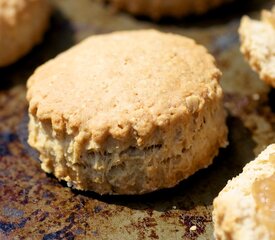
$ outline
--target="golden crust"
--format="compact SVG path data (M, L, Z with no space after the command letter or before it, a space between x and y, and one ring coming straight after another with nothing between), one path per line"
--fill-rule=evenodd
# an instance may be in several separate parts
M242 18L240 27L239 31L241 40L241 52L242 52L252 68L259 74L260 78L270 85L275 87L275 68L274 70L275 62L275 9L272 11L263 11L261 21L253 20L246 16Z
M157 128L171 124L189 116L192 112L199 111L207 101L211 101L217 94L222 95L218 83L221 73L215 66L213 57L209 55L204 47L196 45L194 41L186 38L170 34L163 34L152 30L150 31L142 31L124 32L91 37L61 55L38 68L28 82L28 89L27 98L30 103L29 112L42 121L50 120L56 132L71 132L84 130L88 133L93 133L92 138L101 146L110 136L115 139L121 139L128 140L134 137L140 146L146 144L152 132Z
M125 10L135 15L145 15L150 17L153 19L158 19L164 16L180 17L185 16L192 14L201 14L207 12L208 10L218 6L225 2L229 2L231 0L171 0L140 0L109 0L115 8Z
M150 30L122 32L91 37L37 69L28 82L27 98L29 102L29 113L31 117L29 143L40 151L44 170L55 173L58 178L73 181L76 188L83 189L91 189L101 193L142 193L165 187L171 187L197 170L210 164L219 147L226 144L227 129L225 125L225 114L222 104L222 91L219 85L220 71L216 68L213 57L209 55L204 47L197 45L194 41L184 37ZM100 175L101 186L87 182L94 177L84 178L91 172L77 176L77 173L87 168L95 168L95 175ZM130 187L129 174L134 168L132 163L140 167L131 175L138 174ZM176 164L171 173L164 175L165 164ZM117 177L118 167L128 173L124 178ZM64 170L64 161L79 165L69 166L70 170ZM52 160L60 155L60 168L56 172L57 163ZM196 151L205 151L203 159L196 155ZM53 156L46 151L44 145L52 149ZM200 142L210 134L209 143ZM197 141L202 149L193 146ZM188 169L178 167L179 162ZM164 176L161 181L155 181L160 176Z
M28 52L35 45L40 42L49 22L50 10L49 4L47 0L0 0L0 30L1 34L0 43L0 67L6 66L13 63Z

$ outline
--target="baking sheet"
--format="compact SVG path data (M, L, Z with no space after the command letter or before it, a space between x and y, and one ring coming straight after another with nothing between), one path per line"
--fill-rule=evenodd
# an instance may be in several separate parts
M275 92L259 80L257 74L253 73L239 51L239 44L237 30L240 18L245 13L257 17L257 11L263 8L270 8L275 1L247 1L238 0L234 3L213 11L203 17L192 17L180 20L166 19L156 23L144 18L135 18L125 13L116 13L106 4L99 0L52 0L54 11L50 27L43 42L28 55L12 66L0 69L0 239L171 239L213 239L212 208L212 201L228 180L240 172L243 166L248 162L267 145L275 141ZM67 188L66 184L58 182L53 176L45 174L41 169L36 153L27 145L27 104L25 98L25 83L35 68L44 62L90 35L110 32L116 30L137 29L156 28L163 31L172 32L192 37L199 43L205 45L216 58L223 73L222 84L225 94L224 103L228 112L229 146L223 149L210 167L200 171L174 188L162 190L141 196L100 196L92 192L81 192ZM191 226L196 226L196 230L190 230Z

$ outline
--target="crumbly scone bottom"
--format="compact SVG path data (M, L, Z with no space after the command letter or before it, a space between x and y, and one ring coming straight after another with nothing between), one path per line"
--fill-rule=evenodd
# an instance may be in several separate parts
M81 132L74 136L65 134L62 138L56 136L49 121L40 121L30 113L29 134L29 141L30 145L39 151L43 170L49 173L53 173L58 179L67 181L68 185L81 190L91 190L101 194L140 194L153 191L157 189L172 187L198 170L207 166L212 163L213 158L217 155L219 147L226 145L227 131L225 123L225 113L222 105L217 98L217 102L206 107L193 115L191 120L186 124L180 122L166 130L160 134L163 137L150 141L155 144L141 147L131 145L127 148L122 150L118 148L112 152L109 152L104 150L99 152L94 149L87 149L87 144L80 144Z

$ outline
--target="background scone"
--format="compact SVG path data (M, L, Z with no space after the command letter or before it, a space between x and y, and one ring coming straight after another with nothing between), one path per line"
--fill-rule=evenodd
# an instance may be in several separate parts
M250 19L249 17L245 16L241 21L240 29L239 30L241 42L241 50L247 60L253 69L260 74L260 78L275 88L275 23L275 8L271 11L262 11L261 17L260 21Z
M209 55L204 47L198 45L191 39L171 34L166 34L151 30L142 31L123 32L91 37L37 69L28 82L27 98L29 102L29 144L39 151L43 169L66 181L75 188L95 191L101 194L109 193L124 194L139 194L173 186L199 169L210 165L220 146L225 146L227 131L222 100L222 90L219 84L220 72L215 66L213 57Z
M13 63L28 52L33 46L40 42L49 22L50 10L49 4L47 0L0 0L0 67L2 67Z
M214 209L213 216L215 231L215 236L217 240L221 239L240 240L270 240L275 239L275 143L266 149L253 161L247 164L241 174L237 177L232 179L220 193L218 197L214 201Z
M158 19L164 16L179 17L186 16L192 14L200 14L204 13L209 10L222 4L222 3L231 1L233 0L109 0L114 7L118 9L125 10L135 15L141 15L148 16L154 19Z

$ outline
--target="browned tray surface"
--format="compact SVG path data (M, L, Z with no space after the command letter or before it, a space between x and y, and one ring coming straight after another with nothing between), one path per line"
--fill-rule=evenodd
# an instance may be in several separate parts
M23 59L11 67L0 69L0 239L163 239L213 239L213 230L211 213L213 199L223 187L229 179L239 173L244 165L268 144L275 141L275 124L274 103L275 95L250 69L239 52L239 47L237 31L240 17L244 14L259 10L264 7L270 7L275 0L265 1L261 0L245 1L237 0L236 4L226 6L203 17L191 18L179 21L166 19L157 24L145 19L136 19L124 13L114 14L112 10L98 1L86 0L52 0L55 6L51 27L46 35L44 42ZM142 196L100 196L91 192L81 192L70 189L42 171L36 153L29 148L26 142L27 134L27 104L25 100L25 82L35 67L89 35L125 29L136 29L139 28L157 28L164 31L169 31L193 37L200 43L205 45L214 54L223 73L222 85L225 92L225 106L228 111L229 139L230 145L222 151L209 168L200 171L174 188L160 191ZM198 228L194 231L189 230L194 224Z

